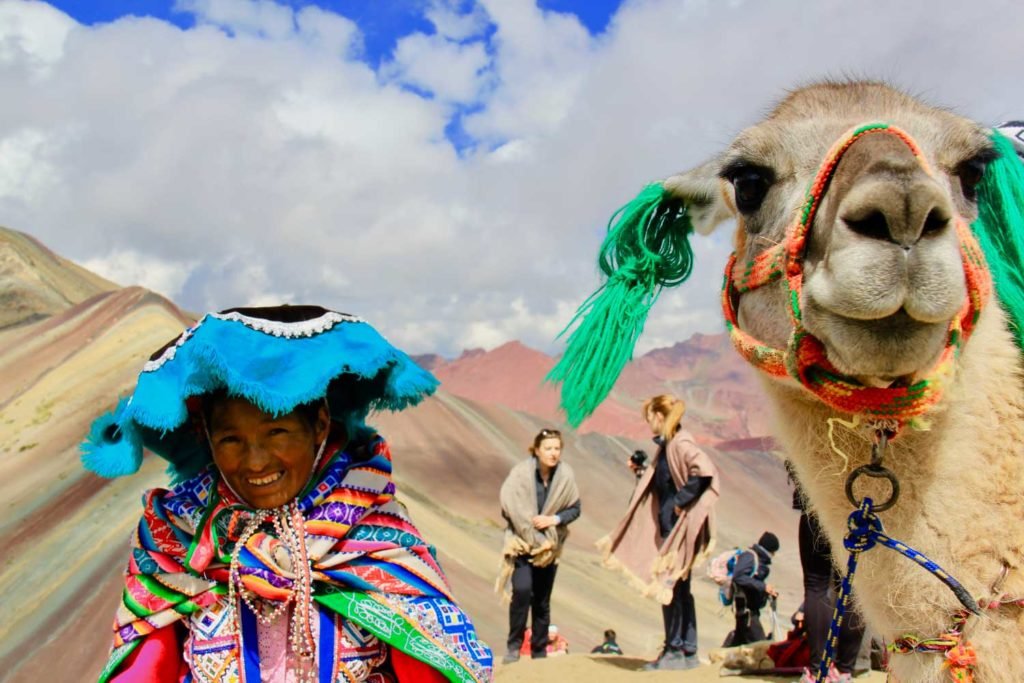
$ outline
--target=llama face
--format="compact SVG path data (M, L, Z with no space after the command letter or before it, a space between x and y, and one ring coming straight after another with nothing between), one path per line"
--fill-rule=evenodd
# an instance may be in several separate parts
M891 135L869 135L858 139L842 156L811 226L804 265L803 318L805 328L825 344L829 359L838 370L870 384L883 385L930 370L945 343L949 324L962 306L966 291L955 221L975 219L977 211L973 191L992 153L987 135L976 123L928 106L880 84L822 84L794 92L762 123L743 131L720 158L665 184L696 202L695 227L702 233L731 213L737 220L736 244L742 258L751 258L782 241L805 201L806 192L834 142L856 125L876 121L894 124L910 134L921 148L923 165L903 141ZM738 305L740 327L770 345L784 347L791 332L784 283L780 282L743 294Z

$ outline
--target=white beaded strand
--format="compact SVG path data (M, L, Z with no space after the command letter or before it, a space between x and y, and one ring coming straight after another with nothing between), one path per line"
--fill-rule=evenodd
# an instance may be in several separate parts
M233 550L231 562L229 569L229 604L237 610L239 597L246 604L261 624L268 625L272 623L287 610L289 604L294 598L294 585L291 589L287 598L270 609L265 600L257 603L249 590L245 588L240 572L240 551L259 528L262 518L256 513L247 523Z
M243 585L240 570L240 551L257 531L265 517L255 514L246 524L233 550L229 572L229 604L238 609L238 599L243 600L261 624L270 625L294 603L294 607L289 624L289 640L292 650L298 658L297 680L301 683L316 683L317 677L316 656L316 641L313 630L316 617L312 594L312 564L307 551L304 524L305 520L297 502L293 500L288 504L272 511L268 515L278 539L285 547L292 561L293 578L287 597L282 601L266 601L255 596ZM278 602L273 608L269 608L268 602Z

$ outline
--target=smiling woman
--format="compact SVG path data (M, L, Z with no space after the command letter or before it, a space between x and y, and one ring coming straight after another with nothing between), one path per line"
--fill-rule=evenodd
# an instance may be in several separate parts
M331 420L325 402L306 404L287 414L278 416L263 411L245 399L228 397L224 391L211 395L204 403L204 415L207 426L213 461L227 485L252 507L267 509L281 506L296 496L309 479L320 444L325 444Z
M276 307L211 313L153 355L144 368L132 397L95 423L83 450L84 466L104 476L131 474L139 468L144 447L168 460L174 488L149 490L143 498L144 512L132 541L122 601L115 618L112 653L100 681L178 683L208 681L335 682L490 681L492 656L454 600L443 571L396 496L388 445L364 423L370 409L400 410L432 392L438 382L358 318L312 306Z

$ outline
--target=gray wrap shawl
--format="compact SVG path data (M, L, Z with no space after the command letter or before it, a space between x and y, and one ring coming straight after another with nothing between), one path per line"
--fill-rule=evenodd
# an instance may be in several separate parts
M513 467L501 488L500 499L503 515L509 523L505 533L501 565L495 588L506 600L511 598L510 584L515 558L519 556L529 556L531 565L545 567L557 561L569 532L567 526L562 524L554 525L542 530L535 529L532 520L537 514L552 515L570 506L580 499L573 469L564 461L559 463L548 486L549 490L542 510L538 510L536 488L536 459L532 456Z

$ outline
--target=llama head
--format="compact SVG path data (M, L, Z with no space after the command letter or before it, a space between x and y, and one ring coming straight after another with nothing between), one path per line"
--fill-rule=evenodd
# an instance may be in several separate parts
M706 234L730 215L736 218L736 244L739 260L751 260L783 241L805 205L807 192L834 143L858 124L882 120L907 132L919 150L895 135L863 135L841 154L808 228L803 257L803 288L799 302L804 329L823 343L828 360L838 371L868 384L886 385L900 378L911 379L933 367L947 341L950 322L962 308L967 293L956 221L972 222L977 216L977 186L994 152L987 131L967 119L927 106L882 84L820 84L791 93L764 122L743 131L724 153L711 162L666 181L665 186L673 194L701 207L693 214L695 230ZM771 347L786 347L791 334L790 293L784 280L744 293L737 302L739 326Z
M658 291L688 278L693 258L685 237L691 232L706 234L735 217L737 259L774 267L773 276L727 293L723 300L730 324L759 345L748 357L757 356L765 349L788 349L789 355L774 354L775 376L791 375L810 386L794 358L819 355L826 372L846 378L846 387L918 387L929 382L931 395L914 409L918 415L940 395L939 383L921 379L932 368L949 368L985 300L990 280L970 226L971 222L986 253L998 253L1008 293L1024 301L1024 289L1017 274L1024 249L1024 169L1007 141L967 119L922 103L881 83L821 83L792 92L764 121L743 131L723 153L701 166L648 187L615 218L598 262L609 279L580 309L568 348L548 378L563 382L562 403L571 422L579 423L607 394L625 363ZM991 183L985 172L990 163L998 168L999 183ZM797 341L810 339L813 350L797 349Z

